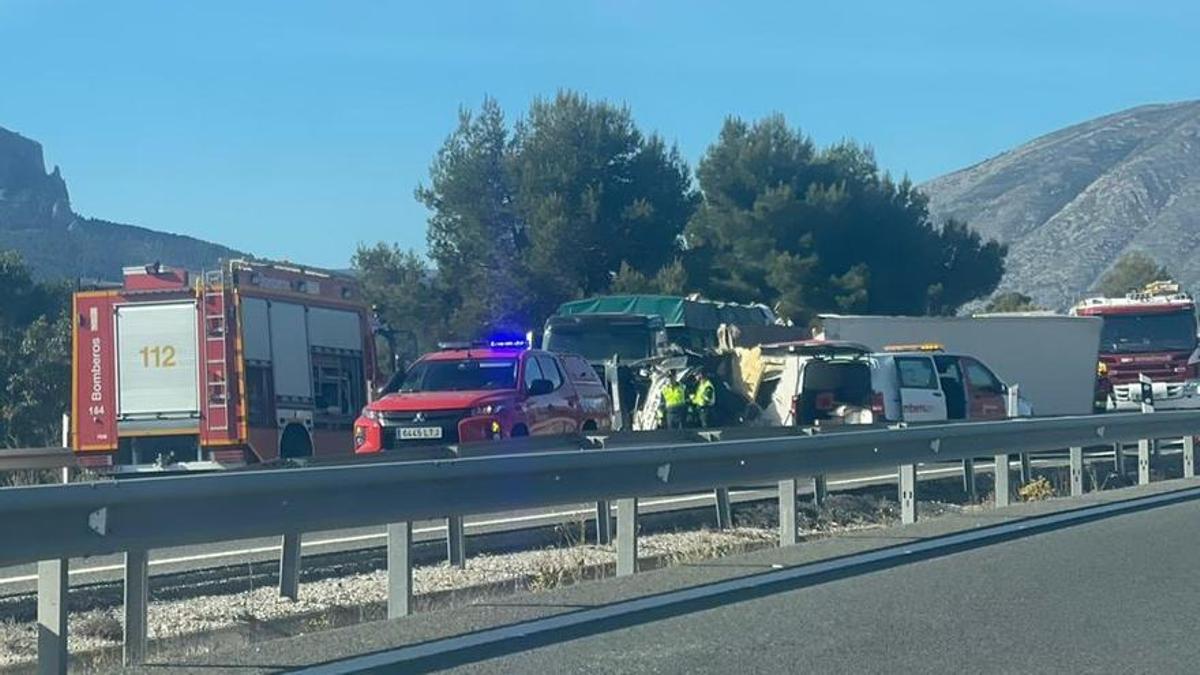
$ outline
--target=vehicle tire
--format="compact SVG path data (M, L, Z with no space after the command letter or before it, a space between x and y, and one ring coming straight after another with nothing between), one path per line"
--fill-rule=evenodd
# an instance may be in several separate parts
M581 430L586 432L591 431L595 431L599 428L595 420L591 420L589 419L584 422L581 428Z
M526 426L522 424L519 424L513 427L511 434L511 437L515 438L520 437L525 437L529 435L529 432Z
M306 429L301 424L288 424L284 429L280 438L280 458L285 459L294 459L311 457L313 452L312 442Z

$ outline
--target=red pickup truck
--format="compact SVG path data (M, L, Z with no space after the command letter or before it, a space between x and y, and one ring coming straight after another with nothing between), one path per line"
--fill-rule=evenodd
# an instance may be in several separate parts
M610 429L611 401L599 377L582 357L501 344L443 344L441 350L423 356L406 371L392 378L380 398L366 406L354 425L354 444L357 455L483 440Z

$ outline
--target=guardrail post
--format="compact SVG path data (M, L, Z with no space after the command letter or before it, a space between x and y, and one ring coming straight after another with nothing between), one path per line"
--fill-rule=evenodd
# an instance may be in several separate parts
M598 545L608 545L612 543L612 524L610 503L607 501L598 501L596 504L596 541Z
M825 506L828 494L827 480L824 475L817 475L813 477L813 505L817 508L821 508Z
M38 675L63 675L67 674L68 654L67 642L68 636L67 629L68 609L67 605L68 589L68 561L64 559L43 561L38 562L38 586L37 603L38 625Z
M409 615L412 609L413 594L412 589L412 561L411 557L412 539L411 522L400 522L387 525L387 615L389 620Z
M1146 485L1151 482L1150 475L1151 439L1142 439L1138 441L1138 485Z
M797 544L797 518L796 499L797 483L796 479L779 480L778 489L778 504L780 533L779 538L779 546L788 546Z
M974 459L968 458L962 460L962 466L964 487L964 491L968 498L969 502L974 503L977 501L977 495L976 476Z
M1183 474L1185 478L1195 477L1195 437L1190 434L1182 438L1183 466Z
M459 569L465 569L465 542L464 517L460 515L447 517L447 553L449 564Z
M130 550L125 553L124 578L124 632L123 661L125 666L141 665L145 661L148 629L148 550Z
M1032 481L1032 475L1030 457L1029 453L1019 453L1020 465L1020 479L1022 485L1027 484Z
M1124 450L1124 442L1118 442L1113 444L1114 454L1114 472L1119 476L1123 478L1126 476Z
M718 530L726 530L732 528L732 519L730 497L728 488L715 488L716 525Z
M1010 459L1008 453L994 455L994 498L996 507L1004 507L1010 505L1010 497L1011 491L1010 482L1011 474L1009 461Z
M626 576L634 574L637 570L637 498L623 498L617 500L617 557L616 572L617 576Z
M916 489L917 485L916 474L916 465L908 464L899 467L899 487L902 523L907 524L915 523L917 519Z
M299 582L299 573L301 561L301 533L285 533L282 538L279 572L279 588L281 596L292 600L298 600Z
M1070 447L1069 452L1070 476L1071 496L1075 497L1082 496L1084 492L1083 473L1083 447Z

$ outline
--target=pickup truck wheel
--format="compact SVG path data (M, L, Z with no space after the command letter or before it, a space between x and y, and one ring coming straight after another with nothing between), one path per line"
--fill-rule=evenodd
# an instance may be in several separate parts
M515 438L518 437L524 437L529 435L528 429L523 425L519 424L514 427L510 435Z

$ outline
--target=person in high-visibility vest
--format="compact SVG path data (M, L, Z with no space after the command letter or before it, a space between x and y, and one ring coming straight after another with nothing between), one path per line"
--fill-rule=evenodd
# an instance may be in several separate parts
M687 413L687 401L685 388L678 380L673 372L668 375L668 380L661 392L660 407L663 411L667 429L684 429Z
M707 374L702 371L698 371L695 376L695 387L691 396L691 404L696 413L697 419L702 428L710 428L713 423L712 414L716 400L716 389L714 384Z

